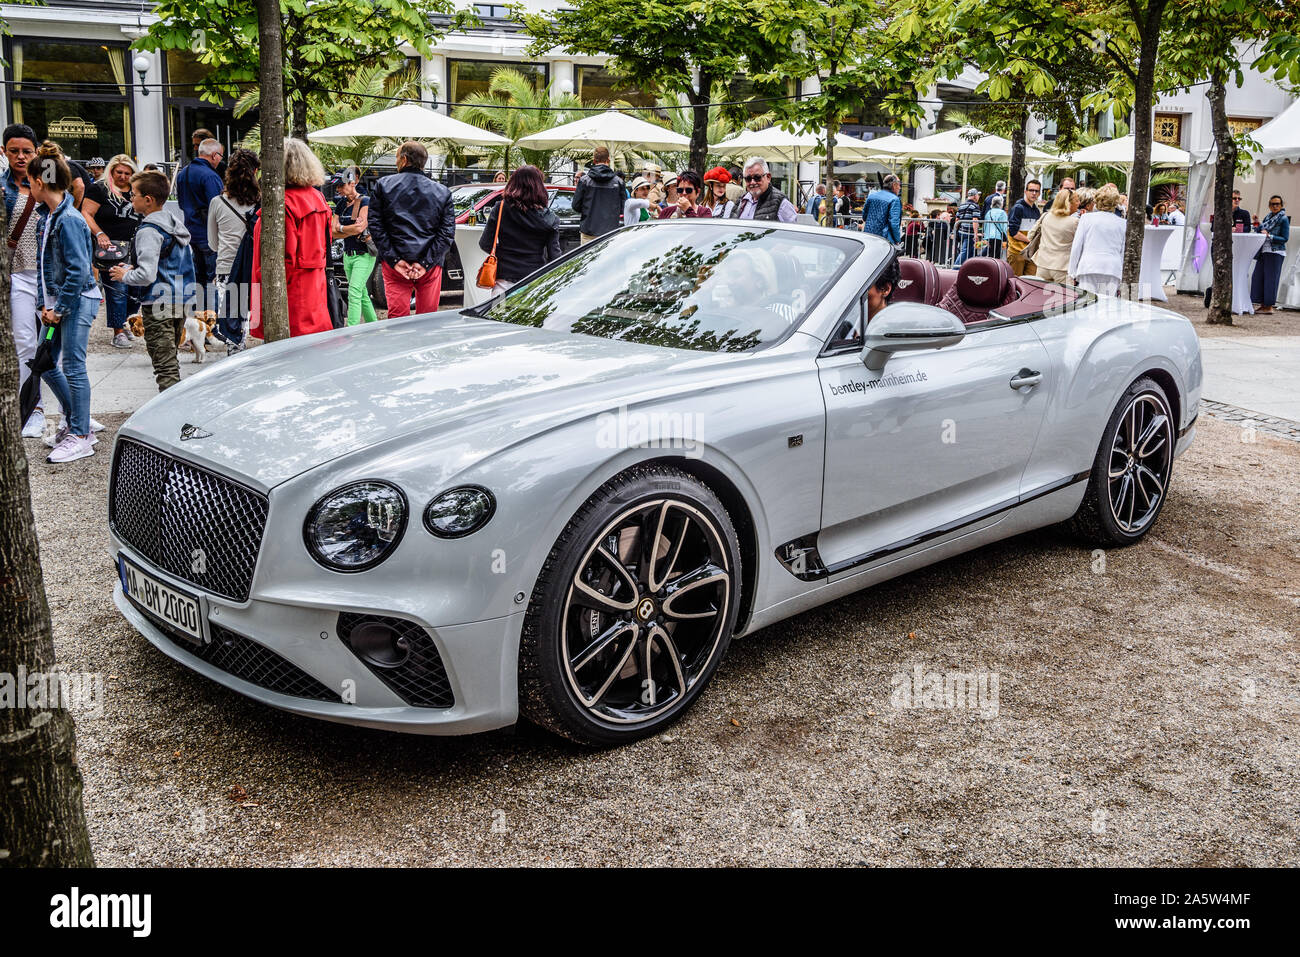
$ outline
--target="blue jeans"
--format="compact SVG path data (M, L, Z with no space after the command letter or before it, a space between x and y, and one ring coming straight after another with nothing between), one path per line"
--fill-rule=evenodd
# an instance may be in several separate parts
M105 298L107 324L109 328L118 331L123 330L130 315L139 309L139 302L134 290L123 282L110 280L105 273L100 273L101 285Z
M959 251L954 261L954 266L959 266L968 259L974 257L975 252L974 247L974 234L963 234L958 236Z
M54 340L54 368L42 374L43 381L50 386L62 408L70 433L79 436L90 435L90 384L86 368L86 355L90 331L99 307L99 300L80 297L77 314L63 317Z

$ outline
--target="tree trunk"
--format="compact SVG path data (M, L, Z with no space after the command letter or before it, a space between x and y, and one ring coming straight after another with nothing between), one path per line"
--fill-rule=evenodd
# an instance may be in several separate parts
M308 130L307 125L307 103L304 96L295 96L292 102L292 136L306 142Z
M689 162L690 169L702 176L707 168L709 109L711 102L711 88L712 78L705 70L699 70L698 75L698 92L689 97L693 110Z
M1007 197L1022 198L1026 179L1025 170L1027 141L1026 126L1028 119L1028 111L1027 106L1020 115L1012 137L1012 149L1008 174Z
M1215 324L1233 324L1232 303L1233 286L1232 279L1232 195L1237 159L1237 146L1228 122L1226 110L1226 77L1216 74L1211 80L1207 95L1211 106L1212 128L1217 150L1215 166L1214 195L1214 223L1212 233L1211 255L1213 270L1213 292L1207 322Z
M18 676L51 675L55 661L51 626L31 505L28 465L22 440L18 393L19 366L12 334L8 257L0 254L0 681L11 682L14 699L0 705L0 783L4 796L0 803L0 858L7 867L88 867L94 864L83 808L81 775L77 764L74 721L64 701L48 701L40 706L27 698L29 683ZM0 206L0 231L7 233L4 211Z
M1162 17L1168 0L1148 0L1143 21L1139 26L1141 39L1138 68L1135 86L1135 120L1134 124L1135 152L1129 189L1126 235L1122 277L1122 283L1125 289L1134 289L1139 281L1145 224L1145 208L1150 176L1150 154L1153 130L1154 86Z
M839 129L838 117L834 115L828 115L826 125L826 174L827 198L834 204L835 200L833 186L835 165L834 147L835 137ZM832 62L829 71L829 77L833 80L837 72L837 64ZM834 38L834 21L832 21L831 37Z
M264 337L267 342L289 338L287 282L285 265L284 106L282 31L279 0L257 0L260 41L261 173L262 199L260 265L261 272L260 293L261 313Z

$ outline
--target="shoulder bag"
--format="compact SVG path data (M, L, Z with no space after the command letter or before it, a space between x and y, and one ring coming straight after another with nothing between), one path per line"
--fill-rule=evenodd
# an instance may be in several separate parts
M504 215L505 200L498 204L496 211L496 225L491 252L480 267L477 275L476 284L479 288L490 289L496 285L497 279L497 261L496 252L499 236L501 221Z
M31 216L37 204L35 200L30 194L26 194L28 201L22 213L14 225L7 239L7 244L9 251L9 259L11 268L22 235Z

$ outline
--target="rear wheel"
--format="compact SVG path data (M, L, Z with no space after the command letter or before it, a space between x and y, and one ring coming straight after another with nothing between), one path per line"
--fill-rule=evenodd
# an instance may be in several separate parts
M1072 530L1091 542L1102 545L1125 546L1139 541L1153 525L1165 502L1172 470L1176 425L1167 397L1162 387L1152 379L1142 378L1132 384L1121 399L1108 422L1092 468L1088 488L1079 510L1070 522Z
M635 468L606 483L582 506L556 542L535 587L525 620L520 652L520 705L524 716L561 735L586 745L605 746L628 742L653 734L678 718L703 691L728 646L737 616L740 577L738 539L726 510L710 489L685 472L662 465Z

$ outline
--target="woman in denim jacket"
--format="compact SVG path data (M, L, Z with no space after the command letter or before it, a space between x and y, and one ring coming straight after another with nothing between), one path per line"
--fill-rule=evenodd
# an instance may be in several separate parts
M1258 255L1252 281L1252 301L1258 304L1255 314L1271 314L1275 305L1290 232L1290 223L1281 195L1275 195L1269 198L1269 213L1259 224L1258 231L1269 235Z
M58 146L46 140L29 166L31 195L42 204L38 226L37 295L44 327L58 327L55 367L42 375L61 403L64 421L53 438L53 449L46 461L62 463L93 455L95 442L90 419L90 384L86 369L86 354L90 331L102 298L93 272L91 235L85 219L76 211L69 191L74 177Z

